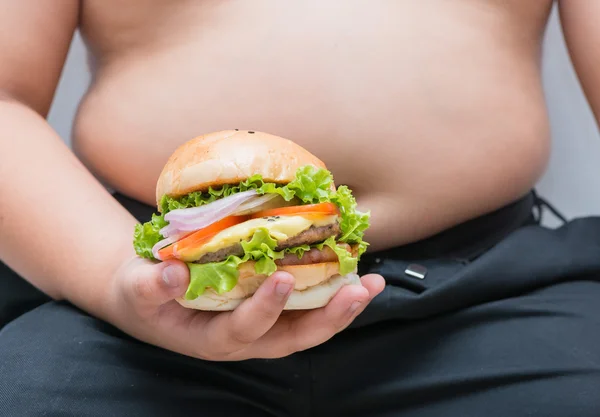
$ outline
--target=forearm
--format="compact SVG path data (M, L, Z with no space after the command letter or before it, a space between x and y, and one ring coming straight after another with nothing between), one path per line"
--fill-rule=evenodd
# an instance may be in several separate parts
M571 59L573 63L585 95L598 123L600 123L600 72L597 68L600 64L600 50L598 46L600 39L600 28L597 23L600 12L600 3L592 1L579 1L561 0L559 3L562 26Z
M120 206L69 150L41 116L19 102L0 100L0 207L0 259L35 286L55 299L67 299L93 314L104 315L103 308L110 285L110 278L121 263L134 255L131 242L135 219Z

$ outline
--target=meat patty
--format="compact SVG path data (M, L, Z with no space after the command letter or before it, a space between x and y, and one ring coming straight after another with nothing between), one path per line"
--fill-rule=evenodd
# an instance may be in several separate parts
M332 236L336 236L341 232L338 222L328 225L316 227L313 226L293 237L281 242L276 248L277 251L306 244L308 245L321 242ZM223 248L215 252L207 253L193 263L201 264L224 261L229 255L243 256L244 252L240 242L227 247ZM338 259L334 252L331 251L335 257L334 260ZM292 254L297 260L299 259L296 255ZM317 262L308 262L311 263L319 263ZM292 263L287 265L294 265Z
M277 246L276 250L280 250L293 247L300 246L304 244L311 244L321 242L332 236L337 236L340 232L340 227L337 222L329 225L315 227L313 226L297 235L290 238L282 242Z
M325 245L322 250L316 248L312 248L308 251L304 253L300 259L296 254L291 253L287 254L281 259L274 261L278 266L297 265L305 265L329 262L334 262L338 261L338 256L332 249ZM338 243L337 245L344 248L355 258L358 254L358 245L350 245L346 243Z
M280 266L299 265L304 265L328 262L336 262L338 259L337 255L331 248L324 246L322 250L316 248L312 248L308 251L304 253L300 259L295 253L288 253L281 259L275 261L276 265Z
M219 262L224 260L231 255L239 256L240 257L244 255L244 251L240 243L236 243L228 247L223 248L215 252L207 253L193 263L205 264L203 263Z

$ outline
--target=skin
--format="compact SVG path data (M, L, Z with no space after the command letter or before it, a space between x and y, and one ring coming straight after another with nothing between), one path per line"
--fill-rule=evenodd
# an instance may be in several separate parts
M338 182L352 187L362 208L372 210L372 226L367 237L375 250L414 241L504 205L526 193L542 174L549 154L549 132L540 77L540 43L552 1L376 1L286 2L285 7L275 0L178 2L101 0L48 2L25 0L2 3L0 17L0 206L0 258L24 278L56 299L65 299L139 339L191 356L212 360L236 360L254 357L280 357L322 343L346 327L385 286L382 276L362 276L363 287L344 287L325 308L303 313L280 314L294 278L285 272L272 275L253 296L232 313L206 313L183 309L172 300L184 293L190 278L184 265L175 261L156 264L135 257L131 243L134 218L112 199L104 184L151 205L159 171L175 147L200 133L233 128L260 130L293 139L324 160ZM73 33L79 27L89 48L94 78L76 116L73 154L45 121ZM597 2L560 1L565 32L575 64L594 112L600 111L600 79L594 70L600 60L596 19L600 10Z

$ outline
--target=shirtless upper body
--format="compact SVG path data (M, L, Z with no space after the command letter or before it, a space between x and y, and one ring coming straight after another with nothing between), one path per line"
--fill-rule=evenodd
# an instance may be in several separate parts
M81 9L81 32L94 55L95 81L82 104L75 125L74 146L81 159L111 187L153 205L155 181L164 163L176 146L201 133L233 128L265 131L294 140L324 160L338 182L347 184L355 191L362 207L373 212L373 224L368 235L374 249L406 243L507 203L528 191L542 173L548 154L548 130L539 70L540 44L551 2L494 1L410 2L393 0L369 2L358 0L281 2L277 1L137 1L131 2L85 1Z
M40 3L29 0L4 4L0 16L0 153L0 258L27 279L53 296L66 298L99 316L119 321L106 312L107 280L81 277L113 275L131 253L131 232L135 220L115 203L89 170L104 184L143 202L154 204L154 185L165 161L178 145L205 132L236 128L266 131L295 141L323 159L338 182L352 187L362 208L372 211L372 226L366 237L376 250L420 239L511 202L530 190L542 174L549 156L549 130L540 73L541 42L552 4L550 0L524 2L520 0L376 1L347 0L282 2L274 0L135 1L95 0ZM79 28L89 49L93 80L76 116L73 143L81 166L43 119L48 111L73 32ZM593 109L600 110L600 79L592 72L600 51L592 45L600 39L593 16L600 11L596 2L561 2L567 39L577 68Z

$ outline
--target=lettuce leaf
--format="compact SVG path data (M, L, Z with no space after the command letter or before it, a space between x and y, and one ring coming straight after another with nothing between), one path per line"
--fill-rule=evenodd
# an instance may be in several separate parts
M281 251L274 251L277 241L270 236L267 229L261 227L255 233L250 241L241 243L245 254L241 257L231 255L225 260L220 262L203 264L187 263L190 270L190 283L184 298L192 300L203 294L205 290L210 288L219 295L232 290L237 284L239 276L238 268L240 264L253 260L255 261L255 273L270 276L278 269L274 261L282 258L289 253L295 253L300 259L305 252L313 248L322 250L324 246L330 247L338 256L340 267L340 274L344 275L356 271L358 258L336 243L335 237L331 237L321 243L310 246L304 245L298 247L285 249Z
M330 172L324 169L318 169L310 165L298 169L294 180L288 184L285 188L289 189L299 199L306 203L320 203L330 201L330 195L332 191L333 178Z
M134 231L134 249L139 256L144 258L153 259L152 248L158 242L163 239L162 235L158 232L169 223L164 219L164 215L160 215L152 214L152 220L143 224L136 224Z
M295 196L305 203L315 203L329 201L333 179L330 172L324 169L318 169L310 164L298 169L294 180L286 185L264 182L261 175L257 174L250 177L237 185L225 185L217 189L210 187L207 192L196 191L181 197L174 198L163 196L159 204L161 213L165 214L173 210L201 206L231 195L250 190L256 190L258 194L278 194L287 201L292 200Z
M311 248L312 247L307 244L303 244L303 245L285 249L285 253L288 254L288 253L292 253L297 255L298 259L301 259L305 252L310 250Z
M220 262L203 264L187 263L190 270L190 283L185 298L189 300L194 299L203 294L207 288L213 289L218 295L233 289L237 283L239 273L237 269L240 264L251 260L256 261L255 266L255 270L256 274L263 274L269 276L275 272L277 268L275 260L280 259L285 255L284 251L276 252L277 240L271 237L266 228L260 228L255 231L253 236L249 241L241 242L245 254L241 257L231 255L225 260Z
M231 195L248 190L255 190L260 194L278 194L287 201L297 198L305 204L313 204L325 202L332 202L338 206L341 213L340 226L342 235L338 241L351 244L358 244L358 258L366 251L368 243L363 241L364 232L369 226L370 212L365 213L358 211L355 199L350 189L344 185L333 191L333 177L328 170L308 165L298 169L294 180L285 185L265 182L260 175L255 175L236 185L225 185L217 189L210 188L205 192L197 191L178 198L163 196L159 203L161 215L153 215L152 221L141 225L137 225L134 234L134 246L139 256L154 259L150 248L161 239L160 229L168 224L164 219L164 215L172 210L201 206ZM274 267L266 259L259 264L267 270ZM295 252L300 256L303 252L299 249Z
M323 242L313 246L322 251L323 246L328 246L337 254L340 266L340 275L345 275L355 271L357 267L358 263L358 257L353 257L351 253L347 251L344 247L339 246L336 242L335 237L332 236Z
M277 252L274 250L277 245L277 240L271 237L267 229L265 228L258 228L255 232L251 240L244 242L240 242L245 253L244 258L245 258L257 261L255 268L255 272L258 274L263 274L269 276L276 271L277 268L274 260L283 258L284 254L283 251Z
M187 263L190 271L190 283L185 295L185 299L192 300L203 294L207 288L212 288L218 295L232 290L237 285L239 274L237 267L243 262L238 256L230 256L224 261L216 263L199 264Z
M341 214L340 228L342 232L342 236L338 240L341 242L358 244L358 254L359 258L367 249L368 243L363 240L364 232L369 226L370 212L365 213L361 212L356 209L357 204L351 192L347 186L341 185L331 197L331 201L339 207Z
M278 194L287 201L297 198L305 204L331 202L339 206L341 236L339 242L358 245L358 256L354 257L347 250L336 243L335 237L331 237L321 243L313 245L303 245L275 252L277 241L271 237L266 228L258 229L249 241L241 242L245 254L240 257L232 255L222 262L203 264L188 263L191 281L184 298L190 300L202 295L207 288L213 289L218 295L232 290L237 284L239 276L238 267L244 262L255 261L255 273L269 276L276 271L275 260L280 259L286 254L293 253L300 258L313 247L322 250L324 246L330 247L338 256L340 264L340 274L345 275L356 270L358 260L369 244L363 241L364 232L369 226L370 212L363 213L357 210L357 205L350 189L345 184L333 190L333 178L329 171L308 165L297 170L295 179L286 185L264 182L260 175L255 175L237 185L225 185L217 189L210 188L205 192L193 192L179 198L162 197L159 203L161 215L153 214L151 221L134 226L134 247L138 255L145 258L153 259L152 248L162 237L159 231L169 223L163 218L170 210L201 206L231 195L248 190L255 190L260 194Z

